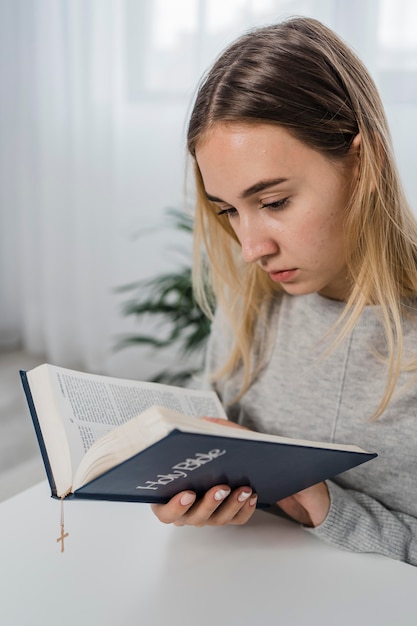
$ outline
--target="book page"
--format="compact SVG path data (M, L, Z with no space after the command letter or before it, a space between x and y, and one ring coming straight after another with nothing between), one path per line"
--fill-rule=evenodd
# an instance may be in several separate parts
M72 465L74 471L91 445L105 434L154 405L160 405L194 417L211 416L226 417L224 410L216 394L211 391L199 391L154 383L140 382L84 373L49 365L39 366L47 368L56 403L68 440Z

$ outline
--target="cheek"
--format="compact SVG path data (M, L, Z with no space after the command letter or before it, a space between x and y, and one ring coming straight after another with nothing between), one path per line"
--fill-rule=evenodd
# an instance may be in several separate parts
M306 237L310 237L310 241L316 241L322 244L326 242L330 243L336 240L340 240L343 234L343 210L334 210L322 211L312 209L306 213L304 221L300 226L300 230Z
M309 248L322 246L328 236L329 225L328 220L323 219L319 212L312 209L304 213L303 217L294 224L289 235L296 245L300 247L300 244Z
M343 237L343 226L342 221L337 213L328 213L322 216L318 211L311 210L292 232L290 238L300 254L312 265L319 265L330 256L335 259L344 254Z

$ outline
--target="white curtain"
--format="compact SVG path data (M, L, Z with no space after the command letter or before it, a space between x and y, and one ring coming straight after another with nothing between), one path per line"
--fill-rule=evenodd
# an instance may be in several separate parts
M166 207L184 208L184 128L197 79L221 49L246 28L297 14L314 16L328 24L355 48L370 69L382 93L391 125L400 169L411 203L417 208L417 179L414 173L414 147L417 143L417 4L412 0L206 0L0 0L0 348L19 346L56 364L124 376L147 378L153 366L152 360L138 349L113 352L118 335L134 330L133 321L122 316L120 308L123 297L114 288L160 272L179 262L178 248L188 249L189 242L164 227Z

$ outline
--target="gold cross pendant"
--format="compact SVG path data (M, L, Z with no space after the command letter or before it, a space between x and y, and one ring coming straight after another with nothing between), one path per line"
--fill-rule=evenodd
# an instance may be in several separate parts
M56 539L56 543L61 542L61 553L63 553L65 548L64 543L65 537L66 539L69 535L68 531L65 534L64 525L64 500L62 497L61 502L61 510L60 535L61 536Z
M64 539L68 537L70 533L66 532L65 534L64 529L64 525L61 525L61 531L60 538L59 536L56 540L56 542L61 542L61 553L63 553L65 548L64 545Z

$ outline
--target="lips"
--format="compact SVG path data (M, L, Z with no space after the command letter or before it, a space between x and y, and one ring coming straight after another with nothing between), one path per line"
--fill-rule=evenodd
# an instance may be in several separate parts
M274 282L279 282L283 283L291 281L295 276L297 272L297 268L292 268L294 269L287 269L276 271L272 271L268 272L271 278Z

